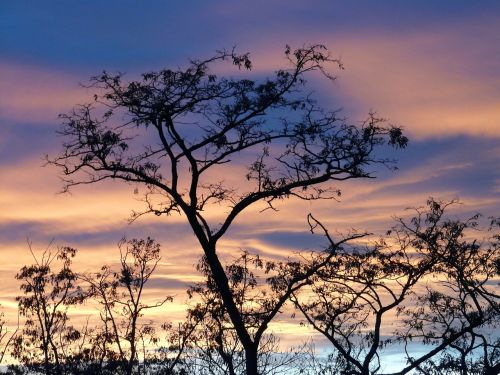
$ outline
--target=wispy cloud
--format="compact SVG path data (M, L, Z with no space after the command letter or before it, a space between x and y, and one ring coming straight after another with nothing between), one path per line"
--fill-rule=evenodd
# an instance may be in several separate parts
M58 115L67 111L77 104L87 102L91 96L87 90L79 85L80 81L85 82L87 77L79 77L75 75L33 65L24 65L7 61L0 61L0 72L2 89L0 93L0 115L4 122L11 121L35 123L48 123L52 125L58 121Z
M0 67L0 254L4 260L0 265L0 300L14 321L16 304L14 298L19 292L14 276L22 265L32 263L26 240L30 238L37 250L43 250L53 238L54 246L68 244L81 250L74 262L77 271L94 271L104 264L116 264L118 257L116 242L122 237L152 236L162 243L162 260L146 294L149 301L170 294L177 295L176 303L162 308L158 321L168 316L180 320L184 314L185 286L201 279L194 267L202 252L183 217L143 217L130 226L127 222L131 211L145 208L130 185L110 182L77 188L70 194L57 195L62 186L53 167L41 168L43 154L55 155L62 140L54 135L59 122L56 116L92 99L93 92L80 86L90 75L109 65L128 72L132 77L143 70L182 65L186 58L208 56L218 48L229 47L237 43L239 52L251 51L255 68L249 77L264 77L287 64L282 51L285 43L295 46L313 42L325 43L345 64L345 71L334 70L339 78L333 83L310 78L320 103L333 110L342 107L353 123L361 121L370 110L405 128L411 139L410 148L395 155L401 169L395 173L378 170L379 179L350 181L337 185L342 191L341 202L307 202L296 200L277 202L278 211L259 212L266 206L255 206L239 217L220 244L220 252L229 263L242 249L282 259L297 250L321 248L324 242L321 236L309 234L306 217L310 211L338 236L354 228L381 233L393 223L391 215L407 215L403 208L423 205L428 196L444 199L459 198L465 203L453 212L462 217L480 210L488 214L498 214L500 187L498 138L500 134L500 21L491 13L470 13L471 8L481 8L478 4L462 6L453 17L445 18L451 5L438 5L401 6L401 20L395 19L392 2L363 3L327 2L313 6L302 2L261 2L257 5L229 2L210 4L198 2L203 11L195 15L191 8L178 6L138 7L135 14L125 7L100 3L79 5L69 12L63 8L30 10L21 4L16 17L1 25L30 24L12 37ZM237 165L230 169L223 168L206 178L245 188L244 169ZM284 320L273 326L292 343L310 332ZM205 214L215 226L227 212L227 207L215 207ZM91 19L99 25L87 33L88 20L80 15L103 7L107 9ZM217 73L244 74L228 64ZM134 31L134 38L122 29L124 19ZM116 10L120 16L110 20L107 14ZM61 29L74 31L71 36L61 33ZM156 21L145 24L142 20L150 17ZM92 311L87 305L80 313Z
M469 25L471 29L422 31L404 35L387 34L366 36L352 36L339 40L337 49L348 67L339 84L350 100L355 101L361 110L375 109L392 120L405 126L409 133L416 138L427 138L462 134L500 137L500 67L498 61L500 50L496 47L498 40L490 29L482 25ZM466 35L470 31L473 36Z

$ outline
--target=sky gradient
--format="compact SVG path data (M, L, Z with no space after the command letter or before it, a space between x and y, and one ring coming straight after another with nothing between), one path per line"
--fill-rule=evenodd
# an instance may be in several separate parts
M130 186L112 182L74 189L71 194L57 194L62 188L57 169L43 166L44 155L56 155L62 141L56 134L60 122L56 115L70 110L73 105L91 101L93 92L78 85L103 70L126 72L131 77L145 71L184 65L189 58L208 57L218 49L236 47L239 52L251 52L255 76L265 76L284 65L283 51L286 43L295 46L314 43L324 43L346 66L334 82L311 82L322 105L331 109L341 108L353 123L360 123L371 110L404 128L411 142L407 149L393 154L398 161L399 171L377 170L378 180L352 181L339 185L343 192L341 202L309 203L292 201L278 205L279 213L260 215L256 209L238 219L222 246L229 254L243 248L279 257L293 250L321 247L321 240L307 233L306 214L312 212L333 230L364 229L377 232L391 226L392 215L403 215L406 207L423 205L429 195L442 200L458 198L464 203L454 211L460 216L482 211L486 216L500 214L500 5L499 1L295 1L147 1L55 1L20 1L0 1L0 259L0 301L9 317L14 316L18 286L12 278L20 267L30 261L27 237L37 249L44 249L53 238L55 245L69 244L81 250L74 263L79 270L90 270L118 259L116 244L123 236L152 236L163 244L163 260L148 298L174 293L182 302L187 284L199 279L193 268L201 252L182 217L159 218L149 217L127 225L131 209L142 207ZM178 304L170 306L173 317L180 317L183 307Z

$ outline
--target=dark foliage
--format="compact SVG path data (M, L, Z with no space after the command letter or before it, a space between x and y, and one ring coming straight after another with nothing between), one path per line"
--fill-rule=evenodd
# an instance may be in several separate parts
M63 374L64 362L72 360L80 354L75 352L72 344L81 339L81 332L69 324L68 308L73 305L82 303L85 295L76 283L77 276L70 267L77 250L67 247L62 247L53 252L48 248L38 260L32 251L35 264L22 267L16 277L21 283L22 296L17 297L19 312L25 319L25 323L21 333L14 338L12 355L32 371L42 369L45 374ZM59 269L54 270L54 263L59 263Z
M290 67L276 71L274 77L259 82L249 79L223 78L217 76L209 69L216 63L228 61L240 69L252 69L249 56L223 50L208 60L195 60L185 69L168 69L143 74L140 80L126 82L121 74L115 75L105 72L92 80L91 87L96 90L95 103L76 107L73 112L62 116L64 123L60 131L65 140L61 155L48 161L61 168L65 176L66 188L76 185L93 183L107 179L116 179L137 184L145 189L146 212L134 213L133 218L149 212L160 215L178 212L184 215L200 244L209 270L240 342L244 349L248 374L257 374L257 359L258 335L253 338L237 305L236 296L232 294L229 278L217 253L217 245L236 218L250 206L263 203L272 210L276 200L294 197L309 200L335 198L339 193L338 187L326 184L356 178L373 177L369 167L376 163L389 164L390 160L375 155L376 148L386 144L396 147L406 147L407 139L399 128L384 125L383 121L372 115L362 126L357 127L340 118L337 111L327 111L319 107L306 90L306 74L317 72L327 79L334 79L328 70L329 64L339 65L339 61L332 58L324 46L316 45L293 50L288 46L284 53ZM211 223L204 214L213 204L226 207L227 213L221 222ZM224 176L241 166L246 168L237 187L214 176Z
M497 232L488 231L490 238L479 241L475 235L478 228L478 215L464 221L445 217L445 209L453 203L443 203L430 199L426 210L417 209L414 217L408 221L400 219L398 225L388 232L388 237L381 240L373 247L354 246L336 254L329 264L316 272L307 298L294 294L292 300L310 325L322 334L333 346L341 374L365 375L386 373L381 358L385 349L399 348L408 363L393 374L404 374L417 371L436 374L460 369L460 374L497 374L500 365L498 361L498 333L493 329L498 328L500 295L496 292L500 251ZM428 345L427 351L412 352L412 343Z

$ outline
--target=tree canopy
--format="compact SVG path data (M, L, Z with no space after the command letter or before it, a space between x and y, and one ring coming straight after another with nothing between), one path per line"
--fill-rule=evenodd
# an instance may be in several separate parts
M288 45L284 51L289 67L276 71L273 77L258 81L246 78L219 77L209 69L216 63L229 62L241 70L251 70L252 63L248 54L239 55L232 51L221 51L209 59L191 61L187 68L174 70L168 69L143 74L140 80L125 81L123 75L104 72L92 79L90 87L96 90L94 103L76 107L72 112L61 116L64 121L60 133L65 139L62 153L48 162L61 167L66 179L66 188L81 184L95 183L107 179L117 179L139 184L148 189L145 198L148 208L143 212L135 213L134 217L150 212L159 215L181 212L191 227L201 247L205 261L246 355L247 374L257 374L257 351L260 336L252 337L239 310L225 270L217 252L217 243L225 234L238 215L254 204L265 203L271 210L275 200L296 197L308 200L331 199L340 193L339 187L326 184L351 179L372 177L372 164L389 164L390 160L377 154L377 148L385 144L396 147L405 147L408 141L400 128L386 125L372 114L360 127L350 124L335 110L325 110L319 106L306 86L306 75L317 72L327 80L335 79L330 70L332 65L342 66L321 44L292 50ZM226 206L227 212L220 222L210 223L205 212L214 204ZM223 176L234 171L235 166L247 167L238 186L227 185Z

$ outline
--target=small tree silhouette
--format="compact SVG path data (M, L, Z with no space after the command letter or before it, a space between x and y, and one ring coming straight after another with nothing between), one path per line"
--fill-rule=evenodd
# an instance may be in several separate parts
M418 297L419 308L406 311L408 329L403 336L405 340L418 339L437 348L443 347L445 354L436 360L426 361L419 369L422 374L432 374L456 371L461 374L472 374L491 375L500 373L500 334L498 330L500 323L500 293L498 293L498 279L500 275L500 218L492 218L484 238L478 238L477 233L481 231L478 220L481 215L476 215L465 221L442 217L446 204L431 201L429 211L425 214L420 212L415 221L416 233L431 246L441 250L441 260L435 272L440 279L441 288L429 289ZM425 221L429 227L435 226L434 236L430 236L431 232L428 227L425 231L419 225ZM417 359L411 358L410 364L418 363ZM462 332L462 334L456 341L451 340Z
M22 296L17 297L20 314L26 319L21 334L16 336L14 340L13 356L19 360L22 364L36 372L42 364L45 373L61 375L64 373L64 364L72 354L70 350L74 342L80 339L81 333L69 324L68 308L72 305L82 303L84 299L84 293L76 284L77 276L71 269L72 260L76 253L75 249L68 247L59 248L55 251L50 251L50 246L43 252L42 257L37 258L29 245L35 264L28 266L23 266L15 278L21 282ZM54 264L59 263L59 268L54 271Z
M5 315L3 311L0 314L0 365L3 361L5 356L8 352L19 329L19 320L16 328L14 331L9 331L7 324L8 324L5 319Z
M493 374L498 368L498 336L489 336L485 332L498 325L500 316L500 296L490 282L498 273L498 260L500 256L498 233L493 234L492 240L483 242L467 238L466 230L478 227L477 216L465 221L447 219L444 215L448 206L455 202L443 203L430 199L427 210L417 208L417 215L408 221L399 218L399 224L388 232L388 237L379 241L373 248L355 245L333 256L330 263L315 273L312 284L303 297L294 293L292 299L309 324L333 345L336 355L336 366L340 366L341 373L362 375L383 374L382 352L389 346L398 345L408 364L390 375L401 375L417 371L431 374L431 369L450 370L457 362L449 353L459 352L459 367L468 374L466 359L475 359L482 348L484 370L481 374ZM409 346L413 342L430 345L428 350L412 353ZM434 357L438 357L438 361L430 362Z
M143 342L153 343L157 342L156 332L151 322L145 323L141 322L145 311L149 309L158 308L168 301L172 301L172 297L167 297L156 303L146 304L143 300L145 289L160 260L160 245L150 238L146 238L120 242L120 264L117 270L107 265L103 266L99 273L82 275L81 278L89 287L86 295L99 303L102 326L94 338L95 351L101 363L106 359L112 363L117 361L122 367L125 374L130 375L139 365L139 353ZM142 361L145 365L147 358L144 351ZM176 363L171 363L172 368Z

